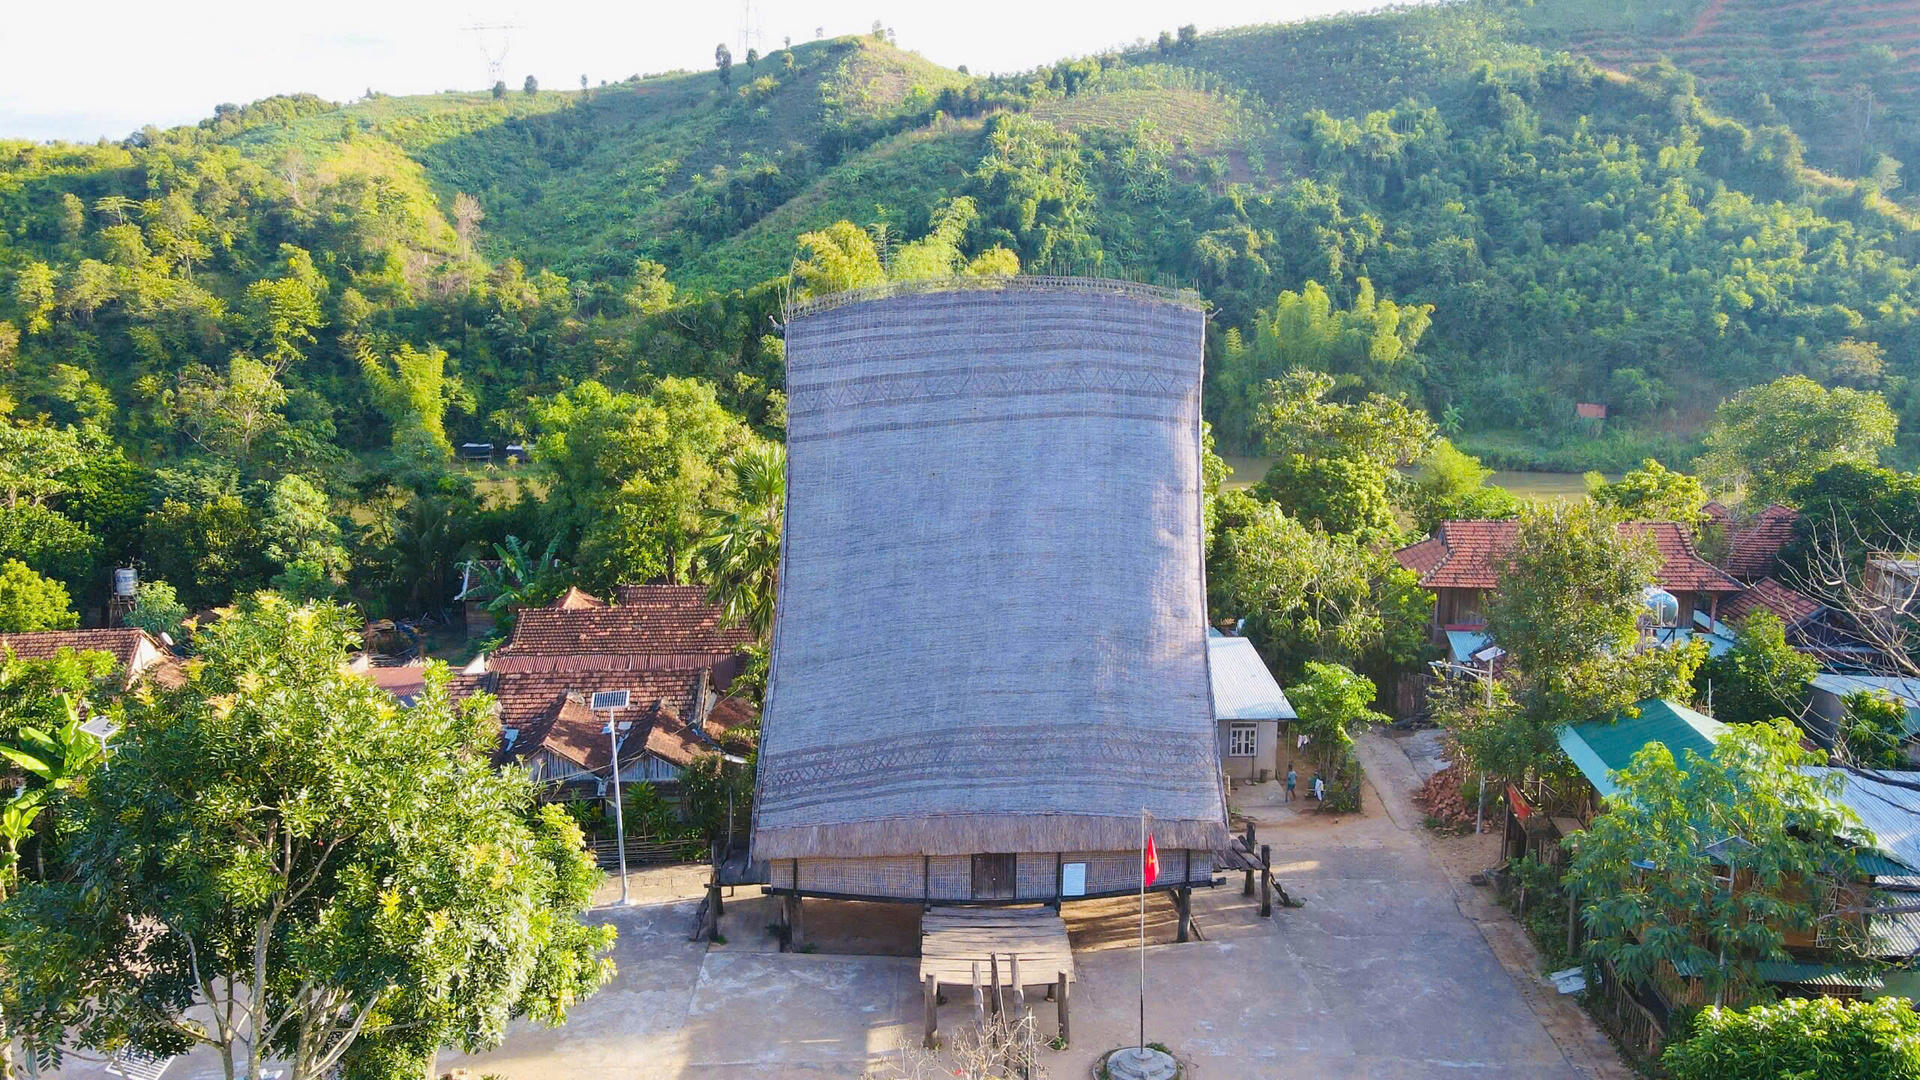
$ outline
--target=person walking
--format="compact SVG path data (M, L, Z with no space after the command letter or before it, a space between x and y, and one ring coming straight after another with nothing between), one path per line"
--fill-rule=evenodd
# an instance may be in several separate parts
M1313 797L1318 801L1324 803L1324 781L1321 775L1316 773L1312 782L1312 789Z
M1285 803L1293 801L1297 780L1297 774L1293 763L1289 761L1289 767L1285 775Z

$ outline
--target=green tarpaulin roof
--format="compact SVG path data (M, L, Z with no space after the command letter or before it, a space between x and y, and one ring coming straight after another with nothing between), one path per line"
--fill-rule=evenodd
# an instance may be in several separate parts
M1618 791L1609 774L1625 768L1637 752L1650 743L1660 742L1671 752L1676 762L1684 766L1686 749L1707 758L1727 725L1687 707L1665 699L1646 699L1605 719L1563 727L1558 734L1559 744L1603 798L1611 797Z

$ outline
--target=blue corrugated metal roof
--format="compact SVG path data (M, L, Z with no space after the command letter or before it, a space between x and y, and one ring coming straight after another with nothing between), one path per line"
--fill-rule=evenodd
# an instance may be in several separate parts
M1296 713L1249 639L1224 636L1209 636L1207 640L1209 665L1216 719L1296 719Z
M1805 766L1801 772L1811 775L1839 775L1845 783L1834 800L1853 810L1859 817L1864 828L1872 834L1871 847L1892 860L1894 865L1885 865L1865 853L1857 860L1861 869L1877 876L1893 876L1920 873L1920 864L1920 792L1832 767ZM1875 771L1888 779L1909 783L1920 782L1920 771ZM1865 844L1868 838L1855 837Z
M1474 659L1474 654L1485 648L1491 640L1486 634L1468 631L1449 631L1445 633L1449 643L1452 662L1457 664L1480 663Z

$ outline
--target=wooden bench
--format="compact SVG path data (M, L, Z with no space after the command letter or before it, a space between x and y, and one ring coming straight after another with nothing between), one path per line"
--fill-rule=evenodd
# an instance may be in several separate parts
M936 1010L941 986L973 988L977 1012L987 1008L986 987L991 983L995 1011L1005 1006L1000 994L1003 987L1015 994L1016 1008L1024 1007L1026 986L1041 986L1056 1000L1061 1042L1069 1041L1069 988L1075 977L1071 947L1063 918L1050 907L948 908L933 907L922 914L920 976L923 988L925 1019L925 1046L933 1048L937 1036Z

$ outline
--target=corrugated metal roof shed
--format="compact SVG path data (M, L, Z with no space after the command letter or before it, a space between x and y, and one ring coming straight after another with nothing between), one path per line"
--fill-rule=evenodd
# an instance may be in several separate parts
M1835 800L1851 809L1859 816L1864 827L1872 832L1876 849L1909 868L1920 868L1920 792L1833 767L1807 766L1800 771L1810 775L1839 774L1845 782ZM1887 771L1884 776L1906 782L1920 781L1920 771ZM1862 868L1880 872L1882 868L1869 865L1862 859Z
M1618 791L1609 774L1627 767L1633 756L1649 743L1658 742L1666 746L1678 763L1685 764L1684 752L1691 749L1703 757L1711 756L1714 743L1727 728L1724 724L1678 703L1662 699L1646 699L1610 718L1564 727L1558 733L1559 744L1603 798L1613 796Z
M1888 694L1904 702L1910 707L1920 706L1920 680L1890 676L1873 676L1821 673L1809 681L1815 687L1841 697L1860 691L1878 692Z
M1248 638L1208 635L1209 669L1216 719L1296 719L1296 713Z

